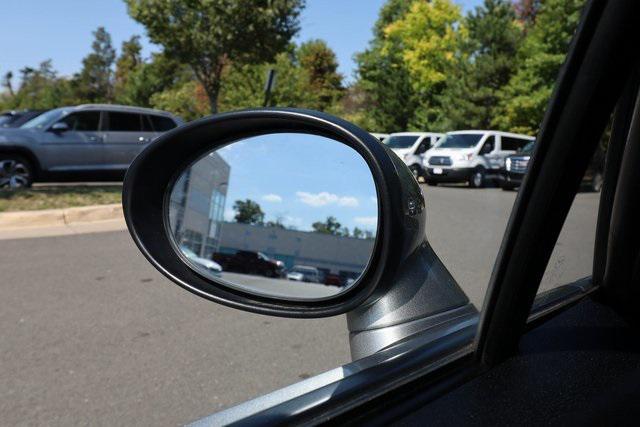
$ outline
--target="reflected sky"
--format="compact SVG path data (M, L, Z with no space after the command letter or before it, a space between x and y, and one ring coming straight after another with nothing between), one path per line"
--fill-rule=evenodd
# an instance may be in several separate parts
M312 229L311 224L317 221L323 221L330 215L352 231L354 227L375 232L377 221L377 203L375 187L372 175L363 158L351 148L339 142L315 135L301 134L271 134L251 138L228 145L216 152L231 166L226 200L225 219L230 221L234 218L233 203L237 200L251 199L258 202L265 213L265 221L279 221L286 226L304 231Z

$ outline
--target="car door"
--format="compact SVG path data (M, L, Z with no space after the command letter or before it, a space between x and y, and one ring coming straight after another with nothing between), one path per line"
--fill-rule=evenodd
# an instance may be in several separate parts
M65 116L50 126L44 134L41 144L44 153L41 160L43 168L52 172L68 173L94 171L101 170L104 166L103 136L100 131L101 113L98 109L85 111L73 112ZM67 130L56 131L52 127L57 123L63 123L67 126Z
M493 135L489 135L485 140L479 152L482 162L486 168L492 170L499 169L500 167L499 140L499 136Z
M148 121L145 115L133 112L111 111L106 111L104 147L105 151L105 167L111 170L120 171L125 171L136 156L153 138L154 134Z

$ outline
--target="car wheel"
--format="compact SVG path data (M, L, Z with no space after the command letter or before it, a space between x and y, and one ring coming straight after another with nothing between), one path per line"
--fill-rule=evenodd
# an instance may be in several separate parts
M426 179L426 184L429 186L437 186L438 184L438 182L433 180Z
M485 172L484 168L480 167L474 170L470 177L469 182L469 186L473 188L480 188L484 187L485 183Z
M596 173L591 181L590 190L593 192L600 192L602 188L603 182L603 177L601 173Z
M415 179L419 182L424 179L424 172L422 168L422 167L417 164L414 164L409 167Z
M29 162L21 156L13 155L0 155L0 188L11 189L22 188L26 188L30 187L33 181L33 169Z

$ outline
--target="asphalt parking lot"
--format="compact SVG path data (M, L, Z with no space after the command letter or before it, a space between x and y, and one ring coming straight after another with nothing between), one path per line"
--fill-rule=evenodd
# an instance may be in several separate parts
M181 424L350 361L345 317L314 320L280 319L240 312L204 301L169 283L142 258L125 231L105 233L2 241L0 319L2 325L0 355L0 419L2 425L172 425ZM516 193L492 189L473 190L459 187L425 187L429 241L474 303L480 306ZM584 192L578 196L544 278L545 289L589 275L598 195Z

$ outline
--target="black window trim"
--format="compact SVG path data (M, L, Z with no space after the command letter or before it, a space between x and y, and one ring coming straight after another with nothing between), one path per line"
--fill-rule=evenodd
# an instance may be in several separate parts
M503 360L516 350L549 259L588 164L635 62L632 42L638 35L633 22L635 4L631 2L607 2L603 0L592 0L585 6L580 24L550 101L529 166L507 226L490 281L483 308L476 343L476 360L484 365L490 366ZM537 209L527 209L531 204Z
M104 118L103 125L101 128L101 132L149 132L147 131L143 131L143 125L142 121L145 119L143 117L148 114L143 112L133 111L108 110L107 110L102 110L102 117ZM138 115L139 121L140 129L136 130L113 130L109 129L110 123L109 113L129 114ZM150 127L153 129L153 126Z

